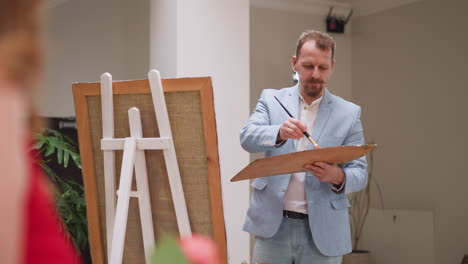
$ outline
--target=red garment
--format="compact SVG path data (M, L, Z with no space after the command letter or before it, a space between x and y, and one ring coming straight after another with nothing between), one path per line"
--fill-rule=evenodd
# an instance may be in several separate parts
M27 193L25 219L25 253L23 256L23 263L28 264L69 264L82 263L77 254L72 242L66 235L66 230L57 213L56 208L49 190L41 168L37 163L33 162L33 155L31 152L29 157L30 169L30 176L29 189Z

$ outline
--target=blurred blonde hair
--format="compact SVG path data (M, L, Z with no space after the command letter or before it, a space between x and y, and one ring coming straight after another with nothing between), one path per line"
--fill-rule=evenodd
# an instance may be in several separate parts
M34 89L41 75L42 63L42 34L43 14L42 0L0 0L0 66L7 80L15 84L22 89L30 101L29 108L33 109L32 99L35 94ZM36 128L39 122L35 115L33 110L29 110L31 119L31 128Z

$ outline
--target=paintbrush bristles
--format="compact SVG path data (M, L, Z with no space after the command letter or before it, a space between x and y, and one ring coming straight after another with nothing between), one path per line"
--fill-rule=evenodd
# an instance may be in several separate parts
M314 145L315 149L319 149L320 147L310 136L308 137L307 137L312 144Z

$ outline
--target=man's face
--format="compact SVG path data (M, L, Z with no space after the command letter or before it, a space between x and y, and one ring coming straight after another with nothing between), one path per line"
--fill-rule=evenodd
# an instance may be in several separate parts
M334 63L332 60L331 50L324 51L317 48L314 40L309 40L303 44L300 52L299 57L294 56L292 60L292 66L299 76L299 88L302 96L308 97L311 99L315 99L321 96L328 81L333 71Z

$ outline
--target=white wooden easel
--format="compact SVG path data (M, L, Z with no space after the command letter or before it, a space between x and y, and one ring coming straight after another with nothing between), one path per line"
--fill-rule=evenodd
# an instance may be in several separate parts
M149 262L155 243L152 216L151 211L146 162L144 150L163 150L179 231L181 236L191 235L190 225L172 135L163 89L159 72L154 69L147 73L160 134L160 138L143 138L139 108L134 107L128 110L129 117L130 137L122 138L114 138L113 94L112 89L112 76L108 73L101 74L101 91L103 138L101 142L104 158L105 198L107 237L107 249L108 263L115 264L122 263L124 245L130 197L138 198L146 262ZM119 187L117 193L115 186L115 155L114 151L123 149L123 153ZM133 171L135 169L137 191L131 191ZM116 192L118 196L117 206L115 202Z

